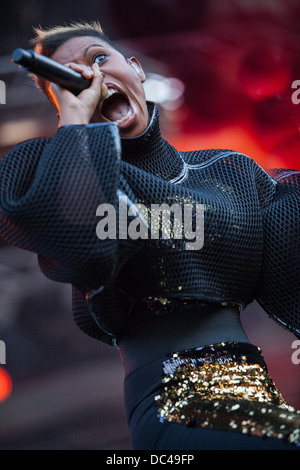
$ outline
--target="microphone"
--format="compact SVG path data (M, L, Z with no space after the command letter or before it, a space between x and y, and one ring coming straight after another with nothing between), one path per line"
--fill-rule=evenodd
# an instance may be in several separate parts
M15 63L20 65L27 70L43 78L71 91L74 95L78 95L82 91L91 85L92 80L84 78L81 74L62 64L41 54L35 52L29 49L25 50L17 47L12 54L12 61Z

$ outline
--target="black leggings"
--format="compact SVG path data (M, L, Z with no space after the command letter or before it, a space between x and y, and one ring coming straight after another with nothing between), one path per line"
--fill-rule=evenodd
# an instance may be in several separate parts
M138 450L253 450L299 450L298 446L282 439L275 437L262 437L249 433L245 434L230 429L226 430L219 430L217 425L212 429L179 422L170 422L162 418L158 411L157 398L162 392L163 365L168 358L164 355L133 371L125 377L124 390L125 409L130 432L133 449Z

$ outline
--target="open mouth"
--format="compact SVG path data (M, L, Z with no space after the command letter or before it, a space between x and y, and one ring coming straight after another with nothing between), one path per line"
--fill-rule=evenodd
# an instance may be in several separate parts
M120 127L120 125L128 123L133 114L133 111L127 98L127 97L114 88L109 88L108 93L106 99L102 102L100 111L103 117L108 120L117 123Z

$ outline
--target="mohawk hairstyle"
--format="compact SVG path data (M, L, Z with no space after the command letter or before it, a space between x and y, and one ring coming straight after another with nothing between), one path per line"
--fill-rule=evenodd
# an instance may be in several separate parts
M36 36L28 42L37 53L44 55L51 58L57 49L67 41L75 37L86 36L90 36L99 38L115 49L118 50L104 32L99 22L95 21L90 22L82 21L77 21L61 26L50 27L47 29L42 29L41 26L32 28ZM53 104L54 104L48 89L49 87L49 82L43 78L37 76L33 76L35 83Z

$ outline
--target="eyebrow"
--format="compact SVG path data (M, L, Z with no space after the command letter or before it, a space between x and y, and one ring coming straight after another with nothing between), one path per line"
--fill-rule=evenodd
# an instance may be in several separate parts
M82 56L78 56L73 59L75 61L79 59L81 57L86 58L87 53L90 48L94 47L103 48L103 46L102 45L98 43L99 44L93 44L86 47L84 51ZM66 64L67 63L71 60L67 60L67 61ZM62 62L63 65L65 62Z
M102 47L102 45L98 44L92 44L94 45L89 45L84 51L83 57L86 58L87 53L90 48L95 47Z

